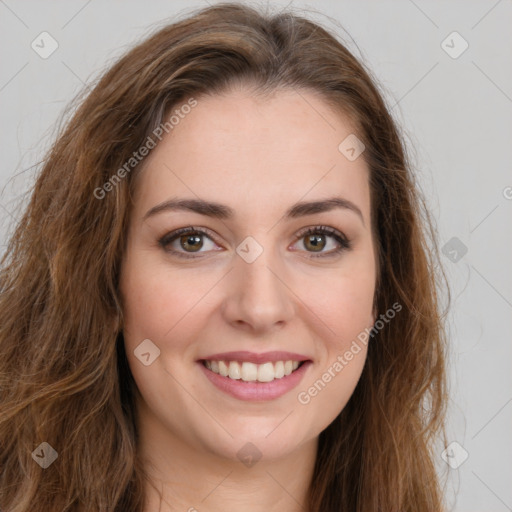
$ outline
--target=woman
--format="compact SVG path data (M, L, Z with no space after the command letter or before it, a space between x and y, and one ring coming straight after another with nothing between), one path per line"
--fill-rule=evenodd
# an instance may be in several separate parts
M0 508L8 511L87 510L124 511L227 510L338 511L442 511L444 498L434 465L443 447L435 449L435 440L443 433L446 403L445 340L437 296L436 244L427 245L432 225L410 172L399 133L367 71L341 43L319 25L290 13L268 16L238 4L216 4L164 28L126 54L103 77L75 113L51 151L36 182L28 207L11 240L2 263L0 310L0 466Z

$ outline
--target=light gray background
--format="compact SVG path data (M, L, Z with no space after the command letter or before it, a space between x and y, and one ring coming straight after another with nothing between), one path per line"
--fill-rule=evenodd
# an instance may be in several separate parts
M315 9L325 16L309 15L340 34L348 46L375 74L394 116L403 128L415 168L437 223L442 247L455 236L468 250L462 258L459 249L442 257L454 292L450 317L450 365L451 396L448 430L450 441L456 441L449 466L439 453L439 470L450 473L449 500L455 512L504 512L512 509L512 444L511 440L512 396L511 356L512 292L512 238L511 234L512 192L511 157L512 133L512 1L431 2L416 0L369 2L323 0L314 3L274 1L273 6ZM193 7L207 6L207 1L40 1L0 0L1 67L0 71L1 147L0 192L0 248L3 252L7 236L27 197L23 196L37 172L37 163L50 145L61 113L74 96L122 53L160 23ZM43 60L30 46L42 31L48 31L60 46L51 56ZM440 44L455 30L469 43L469 48L455 60L446 53ZM450 39L445 44L461 49L458 41ZM461 465L464 450L470 455Z

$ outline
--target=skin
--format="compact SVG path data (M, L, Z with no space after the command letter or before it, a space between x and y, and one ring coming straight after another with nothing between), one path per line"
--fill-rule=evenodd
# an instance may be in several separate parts
M163 495L162 504L154 488L148 484L145 512L162 511L302 511L313 472L319 434L337 417L354 391L366 360L366 345L306 406L297 400L298 392L306 390L348 349L359 333L372 326L376 317L372 308L376 275L376 254L371 230L368 168L362 157L351 162L337 149L341 141L355 130L312 91L282 90L262 101L242 87L222 95L197 97L198 103L151 152L138 179L129 229L127 250L122 263L120 286L125 319L123 328L127 358L138 388L136 396L141 455L153 482ZM248 402L233 398L213 386L195 361L207 355L232 350L264 351L283 350L304 354L314 361L298 387L275 400ZM164 212L143 220L146 211L169 198L200 198L228 205L236 212L232 220L222 220L187 211ZM352 248L331 257L317 257L306 237L294 238L303 227L326 225L342 232L352 243ZM363 220L350 209L337 209L293 219L283 219L284 211L296 202L324 199L336 195L349 200L360 208ZM171 254L157 243L165 234L187 226L212 230L217 239L202 238L203 245L198 254L177 239L166 248L201 257L189 260ZM247 263L235 250L248 235L254 238L264 250L253 263ZM160 349L160 356L145 367L133 352L144 339L149 339ZM253 467L245 467L236 454L250 440L263 456ZM331 235L320 235L323 255L340 245Z

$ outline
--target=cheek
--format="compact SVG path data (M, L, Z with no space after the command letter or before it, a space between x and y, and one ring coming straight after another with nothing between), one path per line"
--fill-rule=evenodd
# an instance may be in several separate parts
M197 290L182 283L183 277L176 273L163 272L161 266L147 261L142 256L133 258L123 267L122 290L126 334L124 339L130 346L135 345L147 338L154 340L160 346L168 333L172 332L175 327L190 309L197 294Z
M191 347L189 341L203 329L202 321L207 315L209 293L215 286L219 279L218 275L210 271L173 269L159 258L154 258L141 251L133 251L131 259L123 268L122 281L122 294L123 298L125 342L127 350L133 351L143 340L150 339L164 352L171 357L188 357Z
M323 326L316 333L316 342L320 356L318 365L314 373L301 389L302 394L297 397L300 404L318 412L318 419L323 429L343 410L353 393L365 364L369 339L368 334L373 324L372 312L375 287L375 269L370 250L363 256L354 258L336 273L317 280L311 280L308 294L310 307L322 321Z
M330 279L329 283L324 282L323 294L319 283L312 289L316 291L316 312L329 328L321 338L321 350L323 354L317 370L298 397L299 403L318 412L318 421L324 429L344 408L352 395L361 375L366 359L367 352L368 334L373 322L372 313L375 279L374 269L369 258L359 260L340 272L336 279Z
M367 347L361 343L357 345L348 346L346 350L341 350L332 355L327 362L307 385L297 396L298 402L304 407L308 408L316 416L317 428L323 430L334 420L345 407L353 394L361 375L366 359ZM350 359L346 356L350 353Z
M136 253L123 269L122 288L124 315L124 336L125 348L131 372L144 399L156 410L166 404L171 397L177 401L170 378L166 371L174 374L175 362L187 356L188 345L191 334L191 312L196 313L198 298L207 293L190 284L190 278L178 272L171 272L160 265L143 260L143 252L137 257ZM151 363L147 367L138 359L137 354L150 352ZM143 342L146 343L144 351L139 348ZM144 340L151 340L150 344Z
M371 326L372 319L371 317L373 301L373 293L374 289L371 283L363 283L349 279L345 279L340 281L325 299L325 303L323 309L327 325L331 326L331 334L335 337L337 345L343 346L350 340L357 336L357 334L366 328Z
M327 339L338 348L342 348L361 332L372 325L372 313L375 288L375 276L374 269L370 266L359 264L349 268L343 269L335 276L331 274L322 279L311 281L308 287L308 297L311 307L329 328Z
M309 380L304 383L297 396L298 402L316 416L317 428L324 429L337 417L349 401L360 378L366 359L369 340L368 334L372 325L371 310L372 312L374 284L371 280L365 281L352 276L337 280L337 285L331 287L328 294L323 294L321 306L317 309L319 317L329 329L322 328L322 335L317 331L317 345L320 356L317 367Z

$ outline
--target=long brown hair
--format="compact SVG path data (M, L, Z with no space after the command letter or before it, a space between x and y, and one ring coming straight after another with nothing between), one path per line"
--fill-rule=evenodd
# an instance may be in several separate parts
M290 11L270 15L239 4L222 3L198 11L161 29L130 51L109 69L79 106L44 161L27 206L3 256L0 277L0 509L11 512L79 511L84 510L143 511L146 474L138 457L133 396L134 382L127 363L122 334L123 317L118 285L121 257L124 251L135 177L141 165L125 165L175 106L186 98L222 92L237 82L249 85L259 94L285 87L316 92L333 108L351 117L366 148L363 156L370 169L372 219L379 259L379 275L374 302L378 313L386 312L397 301L403 309L370 340L364 371L348 404L322 433L306 510L313 512L437 512L443 510L443 491L435 465L435 442L442 433L445 446L446 378L446 340L438 286L447 282L438 260L435 228L413 176L401 136L369 72L336 37L320 25ZM49 457L50 447L56 451L57 458L47 470L34 462L34 449ZM124 164L126 172L117 180L111 179Z

